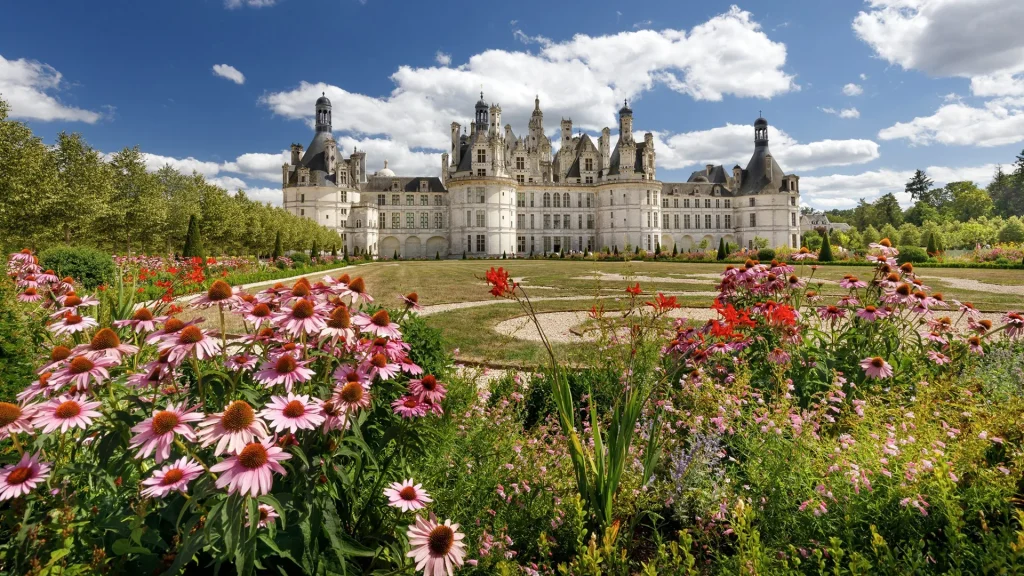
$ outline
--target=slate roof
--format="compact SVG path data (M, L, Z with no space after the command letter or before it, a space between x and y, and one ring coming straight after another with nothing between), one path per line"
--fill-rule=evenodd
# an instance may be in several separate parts
M424 180L428 182L428 192L447 192L446 188L442 183L439 177L391 177L369 176L365 185L361 190L368 192L384 192L393 191L392 184L397 180L399 183L399 190L405 192L420 192L420 182Z
M780 190L784 173L773 156L771 160L772 166L772 175L769 179L765 169L765 157L771 154L766 144L758 144L746 168L743 172L741 188L738 192L741 195L756 194L767 187L771 192Z
M711 172L709 175L706 170L699 170L692 173L687 181L691 183L698 182L698 177L702 177L706 179L707 182L726 185L728 182L728 175L723 166L719 165L713 167Z
M643 162L644 152L646 148L646 143L640 142L635 144L636 150L634 172L637 173L642 173L643 169ZM620 163L619 144L617 143L611 155L610 160L608 174L613 175L619 174Z
M331 136L330 132L316 132L311 142L301 158L299 165L310 169L310 178L312 186L323 185L327 182L335 183L335 176L328 173L328 165L325 157L326 143Z

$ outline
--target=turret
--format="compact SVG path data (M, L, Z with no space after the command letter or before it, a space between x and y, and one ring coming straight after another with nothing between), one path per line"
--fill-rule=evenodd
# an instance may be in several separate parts
M293 143L290 150L291 154L290 163L292 165L298 165L301 159L303 148L303 146L299 144Z
M760 116L754 123L755 135L755 148L768 146L768 123L766 119Z
M483 93L481 90L480 99L475 106L475 125L474 127L476 131L485 132L488 126L488 107L483 98Z
M460 159L460 151L461 147L460 140L460 124L456 122L452 122L451 127L451 159L452 157L451 165L458 166Z
M572 120L563 118L561 121L561 148L567 150L567 144L571 141L572 135Z
M321 97L317 99L315 106L316 114L316 122L315 126L316 132L331 132L331 102L326 97L324 92Z
M619 111L619 122L620 142L631 141L633 140L632 131L633 131L632 118L632 111L628 106L628 102L624 100L624 106Z
M602 171L607 170L609 166L610 144L610 130L608 127L604 127L601 132L598 142L599 156L598 165L598 169Z

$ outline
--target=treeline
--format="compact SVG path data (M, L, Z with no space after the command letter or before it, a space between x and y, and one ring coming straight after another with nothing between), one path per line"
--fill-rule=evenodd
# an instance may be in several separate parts
M0 98L0 245L6 253L27 246L38 250L57 244L88 245L114 253L180 254L184 246L190 216L197 217L207 255L271 255L279 232L283 249L309 251L314 242L323 249L343 251L341 235L308 219L293 215L283 209L249 199L242 190L233 194L207 182L201 174L184 175L167 166L155 173L147 173L139 147L123 149L106 161L97 150L90 147L79 134L60 133L54 146L47 146L26 124L8 119L8 104Z
M998 242L1024 242L1024 224L1020 221L1024 214L1024 151L1018 157L1010 174L998 167L989 186L983 189L970 181L951 182L942 187L933 187L933 182L924 171L918 169L905 186L905 191L915 203L904 211L893 193L885 194L870 204L862 198L854 209L826 211L829 221L849 223L858 232L873 236L898 229L910 239L919 238L914 244L927 245L927 234L939 230L949 248L972 248L978 244L992 244Z

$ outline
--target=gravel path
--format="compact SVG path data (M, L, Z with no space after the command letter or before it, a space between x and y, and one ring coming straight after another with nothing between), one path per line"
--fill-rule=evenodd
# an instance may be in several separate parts
M420 317L467 308L471 308L508 303L511 301L504 299L495 298L487 300L441 304L424 306L419 313ZM616 294L596 296L592 294L572 296L553 296L531 297L531 302L552 301L591 301L595 299L624 298L621 290L615 289ZM692 291L688 292L663 292L667 296L696 296L711 297L718 296L719 292L715 291ZM529 287L532 289L537 287Z
M917 275L922 279L936 280L950 287L958 289L999 294L1014 294L1024 296L1024 285L1004 285L987 283L972 279L945 277L926 275Z
M693 278L680 278L664 277L644 276L640 275L632 276L626 276L619 274L596 271L591 275L572 277L573 280L620 281L658 283L681 283L707 285L716 284L718 282L711 282L707 280L701 280ZM714 275L719 281L721 276Z

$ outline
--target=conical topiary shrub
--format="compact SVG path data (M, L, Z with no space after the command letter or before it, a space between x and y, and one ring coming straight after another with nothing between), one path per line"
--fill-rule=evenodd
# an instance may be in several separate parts
M727 258L728 254L724 237L720 238L720 243L718 248L717 257L717 261L722 261Z
M190 215L186 235L185 243L182 252L182 256L186 258L200 257L201 259L204 255L204 249L202 244L202 240L198 222L195 215Z
M830 262L834 261L834 257L832 251L830 243L830 238L828 233L823 233L822 244L818 257L818 261L823 262Z
M283 256L282 242L280 230L276 232L274 247L273 251L272 256L275 260Z

